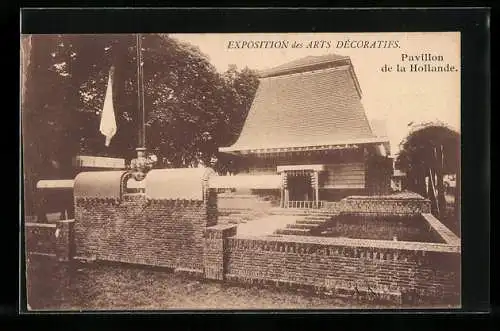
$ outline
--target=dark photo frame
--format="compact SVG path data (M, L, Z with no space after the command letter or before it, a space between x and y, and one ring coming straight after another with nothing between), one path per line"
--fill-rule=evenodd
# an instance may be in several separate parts
M466 313L484 313L490 311L490 224L489 213L490 175L489 170L490 130L490 67L489 8L406 8L392 9L386 8L364 9L288 8L186 8L166 9L162 8L110 9L22 9L21 14L21 34L111 34L115 35L161 33L216 33L220 34L241 33L364 33L460 32L460 143L461 147L460 168L461 181L457 188L461 195L460 257L461 308L415 309L396 308L380 311L373 309L342 309L270 310L252 309L160 311L156 309L136 311L93 311L100 314L136 314L182 315L185 319L187 314L220 314L225 315L230 313L267 315L271 312L281 314L285 317L291 314L384 314L411 314L418 313L458 315ZM29 319L48 313L65 313L59 310L39 311L26 311L26 259L24 245L27 238L25 212L21 210L20 229L19 311ZM81 188L74 186L65 213L73 217L72 201L82 201L91 209L95 208L95 201L83 177L80 182ZM232 227L222 228L204 233L205 238L223 238L231 236ZM74 225L60 222L53 227L70 241ZM119 173L117 178L102 179L103 190L107 190L116 183L123 183L125 174ZM143 163L138 161L137 171L129 176L135 177L150 164L145 158ZM110 194L105 203L114 208L122 203ZM29 168L24 155L21 163L20 176ZM305 195L317 198L307 202L318 203L319 194L312 191ZM20 188L22 203L28 189L25 185ZM116 187L116 193L124 189L121 184ZM199 174L200 184L207 174ZM27 143L24 134L19 145ZM138 187L132 194L139 194L142 188ZM69 171L68 178L73 178L75 174ZM292 193L297 196L305 193L296 191ZM209 194L200 198L210 200ZM282 191L280 205L284 204ZM262 190L264 195L269 196L268 191ZM133 136L132 145L138 140ZM125 137L116 137L126 142ZM146 203L154 205L154 200ZM194 271L186 267L188 273Z

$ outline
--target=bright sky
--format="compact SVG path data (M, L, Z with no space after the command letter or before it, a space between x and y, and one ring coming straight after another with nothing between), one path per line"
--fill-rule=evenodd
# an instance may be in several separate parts
M460 126L460 34L456 32L429 33L333 33L241 34L172 34L171 36L199 47L209 58L212 64L221 72L225 71L231 63L241 68L247 66L252 69L260 70L276 66L299 58L333 53L350 56L363 93L362 101L369 119L385 120L387 133L391 143L392 154L397 153L399 143L407 134L409 130L408 124L412 122L417 123L428 121L442 121L458 131ZM228 49L229 41L262 41L260 40L289 41L289 48L285 49ZM339 42L343 43L348 40L352 42L395 41L399 44L400 48L339 48ZM459 69L455 72L408 72L411 63L420 65L427 64L444 66L449 63ZM408 62L409 56L420 56L430 54L443 57L443 61L426 62L422 61ZM325 41L322 48L290 48L293 41L305 44L311 41ZM397 63L407 66L407 72L395 72ZM392 72L382 72L381 68L386 64L394 67ZM403 54L408 55L406 61L402 61Z

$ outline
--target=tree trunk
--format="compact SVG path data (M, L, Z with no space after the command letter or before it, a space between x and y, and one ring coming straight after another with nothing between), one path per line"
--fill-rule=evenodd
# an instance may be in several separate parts
M21 121L22 125L21 129L23 138L22 141L23 164L24 192L24 209L25 215L32 215L36 212L34 192L36 189L36 175L34 172L34 160L30 157L32 153L30 153L29 146L25 141L30 140L30 136L26 134L26 120L30 117L27 117L26 101L27 95L27 87L29 78L29 69L31 60L32 42L30 35L23 35L21 41Z
M437 160L436 158L437 164L436 170L437 178L437 192L438 194L437 201L439 208L439 217L442 221L445 217L446 213L446 202L444 189L443 176L444 176L443 171L444 158L443 153L443 147L441 144L437 150Z
M440 205L438 195L439 197L439 193L437 189L436 176L436 172L434 171L436 170L432 171L432 180L430 183L431 187L430 191L431 191L432 202L433 210L433 214L436 218L440 218L441 216L442 210L442 206Z
M32 47L31 40L31 35L26 35L22 36L21 47L21 54L22 58L21 59L22 87L21 109L24 109L26 98L26 84L28 76L28 68L30 63L31 47Z
M439 208L439 213L440 221L444 219L446 215L446 202L444 188L443 178L443 174L442 172L438 172L437 177L437 192L438 194L437 201Z

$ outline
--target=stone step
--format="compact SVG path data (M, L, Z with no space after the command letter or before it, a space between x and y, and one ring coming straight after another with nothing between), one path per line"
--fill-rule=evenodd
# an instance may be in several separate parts
M219 193L218 196L218 198L225 198L232 199L230 198L245 199L262 199L260 196L252 194L248 194L240 193L242 194L234 193Z
M220 212L219 210L218 215L220 217L225 217L235 215L240 215L244 213L228 212Z
M318 227L320 225L318 224L303 224L295 223L293 224L287 224L286 228L291 229L313 229Z
M333 216L337 214L336 212L328 210L314 209L302 209L284 208L280 208L274 207L270 209L270 212L274 214L293 215L312 215L329 216Z
M219 211L219 213L230 214L235 214L251 212L253 210L250 208L220 208Z
M241 220L244 218L240 217L230 216L226 216L224 217L218 217L219 222L220 221L223 220L221 221L236 220Z
M219 215L218 217L218 221L219 223L230 222L245 223L252 220L262 217L267 214L259 213L239 213L235 214L231 214Z
M305 219L301 220L297 220L296 223L299 224L316 224L321 225L326 223L327 221L328 220L312 219Z
M275 234L292 235L307 235L310 233L310 229L297 229L285 228L283 229L279 229L275 231Z
M334 216L318 215L307 215L305 218L309 220L329 220Z

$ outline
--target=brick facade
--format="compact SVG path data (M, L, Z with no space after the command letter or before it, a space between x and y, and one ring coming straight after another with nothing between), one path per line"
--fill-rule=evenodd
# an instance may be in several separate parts
M373 241L364 240L365 245L359 244L363 241L348 240L343 242L334 238L317 238L311 237L305 242L304 237L292 236L285 236L274 238L228 238L227 273L226 278L233 281L259 283L263 282L313 288L319 290L332 292L336 295L345 295L394 301L398 303L409 301L440 302L459 302L460 284L460 255L458 251L439 250L440 245L428 246L439 248L432 251L421 250L423 243L419 243L412 249L411 245L390 247L386 245L378 245Z
M206 201L200 200L152 200L147 198L145 194L125 194L122 200L90 199L77 199L75 211L76 222L75 227L75 234L76 256L85 258L166 267L188 272L203 273L204 232L206 227L215 225L217 220L216 198L212 193Z

